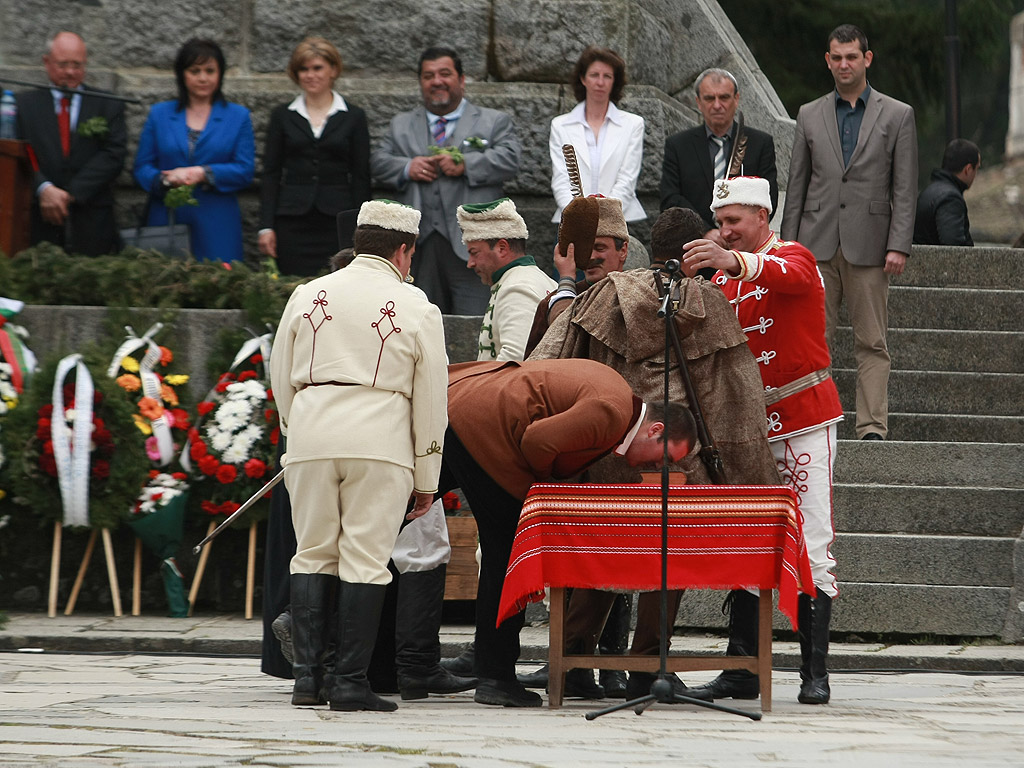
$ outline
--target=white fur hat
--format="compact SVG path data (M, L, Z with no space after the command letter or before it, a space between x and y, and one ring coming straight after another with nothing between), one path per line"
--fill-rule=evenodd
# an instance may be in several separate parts
M357 226L369 225L414 235L418 235L421 212L414 208L391 200L371 200L362 204L356 221Z
M492 202L460 205L457 210L457 219L462 231L463 244L478 240L507 239L528 239L528 231L525 221L518 212L513 201L508 198L503 198Z
M719 180L715 184L712 200L710 207L712 211L724 206L736 204L760 207L771 212L770 186L768 181L764 178L749 176L743 176Z

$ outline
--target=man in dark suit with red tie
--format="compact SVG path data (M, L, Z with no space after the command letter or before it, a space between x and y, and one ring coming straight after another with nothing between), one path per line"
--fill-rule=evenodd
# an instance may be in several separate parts
M50 241L70 252L94 256L119 250L120 241L114 217L112 185L124 166L127 139L123 105L117 101L89 96L91 89L83 84L86 72L87 54L85 42L76 33L61 31L52 38L43 57L44 68L52 85L78 92L71 95L57 89L28 91L17 95L19 138L26 140L32 148L34 196L31 214L31 242Z

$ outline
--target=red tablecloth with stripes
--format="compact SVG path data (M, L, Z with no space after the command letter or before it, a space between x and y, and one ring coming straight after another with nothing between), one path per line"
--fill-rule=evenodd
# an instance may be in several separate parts
M498 624L543 597L543 587L575 587L632 591L658 589L661 583L661 487L644 485L534 484L526 498L516 534L499 607ZM797 627L797 594L814 591L796 497L788 486L684 486L670 486L668 505L668 585L670 589L701 588L728 589L750 587L779 589L779 610Z

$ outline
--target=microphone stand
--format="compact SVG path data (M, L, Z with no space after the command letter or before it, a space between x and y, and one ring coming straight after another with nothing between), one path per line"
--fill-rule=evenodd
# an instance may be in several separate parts
M679 344L678 333L674 320L679 304L679 285L684 278L678 260L670 259L663 267L669 278L669 284L657 313L665 322L665 345L663 397L666 425L663 441L663 458L661 472L661 562L659 669L656 680L652 684L649 694L602 709L586 713L584 718L589 721L606 714L633 707L635 715L640 715L655 702L667 704L679 703L692 704L702 707L749 718L756 721L761 720L761 712L749 712L674 693L671 677L667 671L668 645L671 628L668 615L668 508L669 470L668 411L670 380L670 357L673 346Z

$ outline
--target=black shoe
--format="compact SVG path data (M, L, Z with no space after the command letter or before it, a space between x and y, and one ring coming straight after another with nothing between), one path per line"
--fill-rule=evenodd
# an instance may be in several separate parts
M598 700L605 698L605 689L594 681L593 670L580 668L575 668L568 671L565 676L564 697Z
M439 663L442 668L455 675L465 677L472 676L475 659L475 643L470 643L468 647L458 657L447 659L441 659Z
M600 670L599 675L599 681L601 686L604 690L606 698L625 699L627 695L626 691L627 687L627 680L626 673L621 670Z
M867 432L859 439L863 440L867 440L880 441L885 440L881 434L874 432Z
M804 704L827 704L830 700L830 688L827 674L822 678L813 679L802 681L800 691L798 695L798 702Z
M539 707L543 704L539 694L527 690L516 681L501 681L493 679L481 679L477 685L474 697L474 701L481 704L511 707Z
M746 670L727 670L708 683L691 688L691 697L696 692L707 692L711 700L729 698L740 700L758 699L760 692L758 677Z
M655 674L642 672L630 672L626 688L626 698L635 699L648 695L656 678ZM672 686L674 696L684 696L709 702L713 702L713 697L708 690L702 690L703 687L689 688L675 674L670 674L669 678Z
M478 682L478 678L457 676L439 666L434 673L426 677L411 678L407 676L400 671L398 676L399 680L399 687L402 700L412 700L428 698L428 694L448 694L462 692L475 688Z
M549 681L549 666L546 662L542 667L532 673L524 674L517 674L516 678L519 684L526 688L541 689L547 689Z
M291 615L290 610L285 610L273 621L271 626L272 632L279 642L281 652L283 656L289 664L294 664L291 628Z

